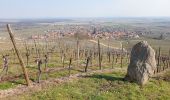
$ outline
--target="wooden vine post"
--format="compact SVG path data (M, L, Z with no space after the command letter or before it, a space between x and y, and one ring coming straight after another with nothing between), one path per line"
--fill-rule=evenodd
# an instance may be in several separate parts
M16 53L21 66L23 71L26 82L28 86L30 86L30 82L29 79L26 68L21 55L20 54L20 53L16 45L16 43L14 37L14 36L11 29L9 24L7 24L7 29L9 34L14 47Z
M100 44L100 40L98 38L98 53L99 61L99 65L100 71L102 69L101 64L101 53Z
M89 66L90 57L87 57L86 61L85 72L87 72L88 64Z
M30 53L26 42L24 42L25 47L26 51L26 56L27 60L26 58L27 62L26 61L27 65L28 67L28 65Z
M121 69L123 66L123 44L121 42Z
M79 48L79 39L77 37L77 67L79 67L79 51L80 53Z
M157 66L161 65L160 64L160 57L161 53L159 52L161 52L161 48L159 46L158 55L158 65Z
M69 65L69 69L68 67L69 73L69 77L71 74L71 70L72 58L70 56Z

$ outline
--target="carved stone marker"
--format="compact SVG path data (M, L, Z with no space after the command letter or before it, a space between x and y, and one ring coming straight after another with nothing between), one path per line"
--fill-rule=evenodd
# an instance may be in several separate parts
M154 70L156 70L156 67L155 52L152 48L147 42L148 41L144 41L137 43L132 49L131 53L130 64L128 66L127 75L125 76L125 80L129 81L133 81L138 83L139 85L143 85L147 83L149 79L149 77L150 77L154 74Z

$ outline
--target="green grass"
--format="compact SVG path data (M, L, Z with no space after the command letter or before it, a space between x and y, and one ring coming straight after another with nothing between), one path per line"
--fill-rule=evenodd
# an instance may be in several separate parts
M125 74L124 72L112 72L114 73L104 74L97 74L89 76L70 82L59 85L54 87L52 85L51 87L38 92L29 93L18 96L13 97L12 99L16 99L15 98L23 100L118 100L122 99L127 100L140 100L153 99L151 100L160 99L170 99L170 82L162 81L164 80L159 80L151 79L149 83L143 87L138 86L136 83L131 83L123 81L123 78Z
M7 81L0 83L0 90L4 90L8 89L12 88L11 89L16 87L17 85L21 84L25 85L25 80L23 76L19 77L19 79L16 79L12 81ZM60 70L62 71L57 71L51 72L47 74L48 73L42 73L41 78L41 80L47 80L49 78L59 78L69 76L69 71L67 70ZM30 78L31 81L36 82L37 82L37 74L36 70L34 70L34 74L35 72L36 74L32 75ZM70 72L71 75L74 74L80 73L80 71L76 69L72 69Z
M5 90L11 88L15 88L18 84L17 83L9 82L3 82L1 83L0 84L0 90Z

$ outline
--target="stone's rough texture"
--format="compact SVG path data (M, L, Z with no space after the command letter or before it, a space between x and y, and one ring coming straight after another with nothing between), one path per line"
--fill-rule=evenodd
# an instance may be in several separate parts
M128 67L127 76L126 74L125 80L130 81L134 81L138 83L139 85L143 85L146 84L150 76L151 77L154 73L154 71L156 68L155 52L152 48L147 42L148 41L144 41L137 43L132 49L131 54L130 63Z

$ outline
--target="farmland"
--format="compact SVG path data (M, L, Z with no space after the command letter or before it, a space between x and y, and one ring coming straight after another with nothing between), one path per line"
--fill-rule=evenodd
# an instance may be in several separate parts
M139 98L144 99L169 99L169 92L170 94L169 86L170 84L166 77L168 76L169 71L165 72L162 76L154 77L145 87L141 87L134 83L123 81L130 58L130 51L133 45L140 41L146 40L154 48L157 53L161 51L161 55L155 55L159 57L165 56L169 57L170 53L170 41L169 34L170 30L166 27L170 26L169 19L151 19L147 21L144 19L121 19L117 22L118 19L111 19L95 19L50 20L32 20L17 22L1 22L0 33L1 38L0 43L1 47L0 51L1 55L7 55L9 64L8 74L2 74L0 84L1 93L6 95L2 95L2 97L8 96L9 99L31 99L30 96L34 99L70 99L68 98L77 99L102 99L135 99ZM38 91L33 91L28 89L26 93L20 93L13 97L12 92L9 92L19 87L26 86L26 84L22 70L15 51L12 44L7 31L6 26L7 23L11 23L11 28L15 36L17 46L20 52L27 69L29 78L31 83L34 84ZM163 60L160 63L161 68L157 70L159 74L163 71L168 69L169 65L165 66ZM62 77L72 81L56 82L55 85L53 80L52 84L48 84L48 80L62 79ZM0 73L3 69L3 58L0 61L1 68ZM39 88L36 84L45 84L44 88ZM159 39L162 33L165 38L160 39ZM78 75L74 80L73 75ZM38 65L39 61L43 62ZM135 37L137 34L139 37ZM167 58L166 61L170 61ZM5 89L8 92L4 92Z

